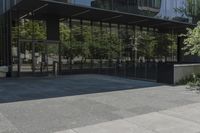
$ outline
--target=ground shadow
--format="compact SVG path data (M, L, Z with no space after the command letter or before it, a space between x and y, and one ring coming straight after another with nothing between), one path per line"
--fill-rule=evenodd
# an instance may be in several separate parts
M143 88L147 89L150 87L159 86L163 85L153 82L151 82L136 80L127 79L118 77L101 75L68 75L70 76L53 77L49 77L27 78L20 78L8 79L0 80L0 103L5 103L21 101L34 100L52 98L70 96L87 94L98 93L125 90L134 89L138 89Z

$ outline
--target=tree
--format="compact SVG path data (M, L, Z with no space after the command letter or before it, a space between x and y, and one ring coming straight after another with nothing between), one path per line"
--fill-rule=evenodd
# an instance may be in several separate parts
M138 53L142 56L143 56L147 59L153 59L155 56L155 49L157 45L157 41L155 36L151 33L149 32L145 32L145 31L141 33L138 36L138 50L139 48Z
M176 54L176 38L170 34L158 34L156 39L158 43L158 45L156 47L155 51L155 55L160 58L164 57L166 61L167 57L172 57L175 52Z
M188 8L187 6L188 9L186 10L189 16L191 16L194 20L192 21L197 22L200 18L200 1L198 0L187 0L188 4Z
M25 19L20 21L19 27L16 27L13 28L13 37L16 37L17 39L18 35L18 28L19 28L19 35L20 39L34 39L32 38L36 39L43 40L46 38L46 33L45 26L44 22L40 21L32 21Z
M200 19L200 1L198 0L186 0L185 6L181 7L179 7L175 8L176 13L179 13L183 15L183 16L186 15L187 17L191 17L192 18L192 22L195 23Z
M184 44L185 45L183 49L184 51L185 49L185 54L188 55L196 55L200 56L200 23L199 21L197 25L194 29L188 28L187 31L189 31L185 34L181 36L185 37Z

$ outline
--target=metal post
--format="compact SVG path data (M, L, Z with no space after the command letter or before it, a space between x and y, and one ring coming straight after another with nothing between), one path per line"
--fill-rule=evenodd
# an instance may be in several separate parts
M1 17L3 17L2 26L2 37L3 35L2 40L2 65L6 65L5 60L6 62L5 53L6 55L5 51L6 39L5 40L6 36L6 31L5 33L6 29L6 15L5 14Z
M35 31L34 20L34 14L32 11L32 19L31 17L32 25L32 45L31 43L32 47L32 72L34 76L35 74L35 45L36 45L34 41L35 37L35 33L34 35Z
M101 35L99 36L101 36L101 40L103 40L103 31L102 27L103 25L101 20L100 23L100 31ZM100 66L99 73L103 72L102 71L102 57L100 57L100 63L99 61Z
M93 26L93 21L90 21L91 31L91 35L92 45L94 45L94 39L93 36L94 38L93 33L94 33L93 28L94 24ZM92 64L93 60L93 57L91 57L90 66L91 71L93 68L93 62Z
M182 59L182 58L181 55L182 57L181 48L181 37L177 36L177 62L180 63L181 63Z
M148 56L146 60L145 58L145 79L147 79L148 75L148 68L149 62L149 58ZM150 27L147 27L147 31L148 35L150 31L149 28ZM148 45L147 43L146 45Z
M17 18L17 58L18 58L18 72L17 72L18 77L20 77L20 74L21 72L20 71L21 71L21 59L20 59L20 52L22 52L20 50L21 49L20 47L22 46L20 46L20 28L19 28L20 27L20 20L19 20L19 17ZM19 15L18 15L19 16Z
M134 74L135 72L135 77L137 77L137 49L138 41L138 37L137 39L138 35L136 38L137 33L136 35L136 27L134 26L135 27L134 30L134 42L135 40L134 47L134 69L135 67L134 72L135 70Z
M155 74L155 79L158 80L157 78L158 72L158 62L157 64L156 60L154 56L154 61L155 65L154 63L155 71L156 71ZM153 31L154 36L158 35L156 33L156 28L154 28Z
M2 64L2 23L1 25L2 21L0 18L0 67Z
M5 45L6 43L5 47L5 51L6 55L5 60L6 58L5 63L5 64L8 68L9 66L9 62L8 64L9 58L9 50L8 49L9 45L8 47L9 43L9 38L10 34L9 33L10 27L9 16L10 18L9 12L10 12L9 10L6 14L6 22L5 27L6 25L6 29L5 32L6 30L5 36L6 34L6 41Z
M73 19L69 18L69 22L70 36L70 40L69 38L70 44L70 50L72 50L72 43L71 45L72 41L72 20ZM71 73L72 71L72 55L70 53L70 60L69 69Z
M109 61L108 59L109 63L109 66L108 64L109 69L108 70L109 72L107 73L111 74L112 72L112 57L111 50L112 52L111 47L112 43L111 45L112 33L112 25L113 24L109 23L109 27L110 41L109 48L110 52L108 53L109 55ZM111 72L110 73L110 71L111 71Z
M49 52L48 49L48 44L46 40L43 45L45 46L45 50L44 59L45 63L44 61L44 69L46 66L46 70L48 74L50 70L49 71L49 66L48 62L49 64L48 55L49 57L48 52Z
M83 21L84 20L80 19L81 31L81 35L83 38ZM80 68L82 72L83 69L83 59L81 59L81 61ZM83 50L83 44L84 44L83 40L81 40L82 43L81 48L82 52ZM82 56L82 58L83 58L83 57Z
M58 46L59 48L58 52L59 51L58 55L59 53L59 70L58 70L60 75L61 73L62 75L62 59L61 55L62 53L61 49L62 45L61 47L62 43L60 40L58 45L60 46Z
M171 47L172 56L171 54L172 57L172 62L174 62L174 57L173 44L173 39L174 33L174 29L172 27L171 38L172 42Z
M124 75L126 78L127 74L127 58L126 58L125 62L124 65L125 63L124 68ZM127 38L129 34L128 31L128 26L127 24L125 30L126 28L126 36ZM128 42L128 37L127 40ZM128 45L126 47L129 45L125 44Z
M117 27L117 32L118 40L120 44L119 46L120 52L117 58L117 59L115 67L115 75L119 75L118 74L120 67L121 54L122 50L121 44L120 33L120 24L118 24Z
M12 75L12 11L11 9L8 13L8 38L6 39L8 39L7 43L8 41L7 48L7 54L8 58L7 62L8 68L9 72L8 70L8 75L6 76L11 77Z

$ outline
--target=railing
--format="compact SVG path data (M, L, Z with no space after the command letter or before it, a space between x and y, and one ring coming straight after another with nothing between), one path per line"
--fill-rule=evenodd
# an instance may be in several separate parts
M61 69L62 74L79 74L86 73L101 74L118 76L125 77L142 79L153 80L157 80L157 64L159 63L153 62L144 62L136 63L132 61L123 61L111 60L107 60L87 59L89 60L76 62L69 63L70 61L67 63L62 63Z

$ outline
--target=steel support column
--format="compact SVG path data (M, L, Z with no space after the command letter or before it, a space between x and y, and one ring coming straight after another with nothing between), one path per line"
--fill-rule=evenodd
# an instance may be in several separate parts
M93 21L90 21L91 31L91 37L92 45L94 45L94 36L93 35L94 31L93 27L94 29L94 25ZM90 68L92 71L93 67L93 57L91 57L91 61Z
M36 45L34 41L35 39L35 32L34 19L34 14L32 11L32 16L31 20L32 24L32 36L31 34L32 38L32 44L31 42L32 50L32 72L34 76L35 73L35 45Z
M8 55L7 60L8 72L7 76L10 77L12 76L12 19L11 15L12 17L12 13L10 10L8 13L8 20L7 24L8 22L7 37L7 57Z
M70 46L70 50L72 50L72 43L71 45L72 41L72 18L69 18L69 23L70 35L69 40ZM70 65L69 63L69 69L71 73L72 69L72 55L70 53L70 63L69 61Z
M81 31L81 37L83 37L83 21L84 20L80 19ZM80 69L83 70L83 59L81 59ZM85 40L81 40L81 44L82 42L81 47L81 51L83 51L83 46L84 42L83 41ZM82 56L82 58L83 58L83 57Z
M17 63L18 67L17 76L20 77L21 65L20 54L21 50L20 39L20 27L19 29L20 25L20 21L18 16L17 21L17 51L18 65Z
M103 39L103 24L101 20L100 22L100 37L102 41ZM103 72L102 71L102 57L100 57L100 68L99 73Z
M182 38L179 36L177 36L177 62L180 63L182 62L182 43L181 45L182 41L181 42Z
M113 24L109 23L109 34L110 40L109 44L110 42L109 46L109 50L111 51L111 46L112 32L112 25ZM110 51L108 54L109 56L109 60L108 58L109 62L109 70L112 66L112 60L111 53Z

